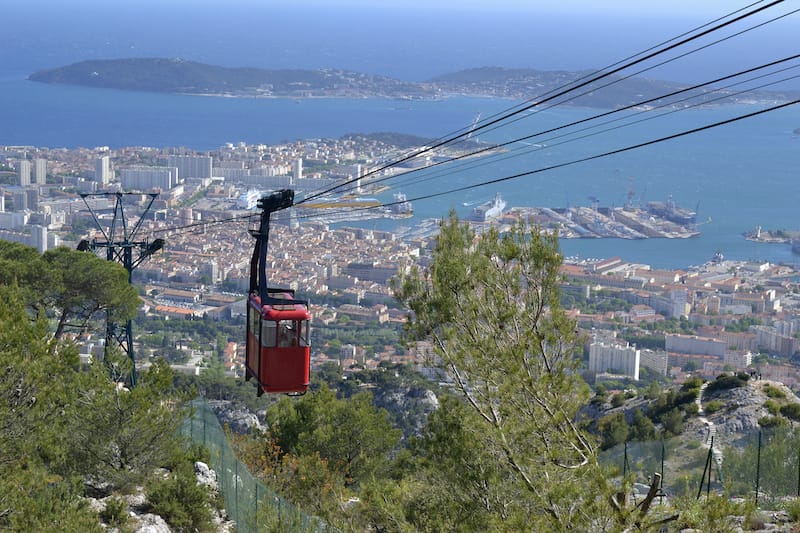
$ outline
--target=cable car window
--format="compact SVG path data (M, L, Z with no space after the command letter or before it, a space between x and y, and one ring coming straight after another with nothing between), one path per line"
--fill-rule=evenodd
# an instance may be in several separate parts
M305 320L299 322L299 346L309 346L308 338L309 336L309 321Z
M279 323L278 332L278 347L289 347L297 345L297 329L292 321L283 321Z
M265 319L262 323L262 332L261 341L263 346L268 347L272 347L276 346L276 323Z
M249 326L249 330L252 334L257 336L258 331L259 327L259 315L258 311L254 309L250 306L248 306L248 315L250 322Z

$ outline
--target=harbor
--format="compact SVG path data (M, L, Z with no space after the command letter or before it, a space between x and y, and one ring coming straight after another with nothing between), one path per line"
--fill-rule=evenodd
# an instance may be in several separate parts
M547 232L557 232L561 239L649 239L653 238L674 239L686 239L700 235L700 227L712 220L697 222L696 212L678 206L670 199L666 202L650 202L643 208L631 206L619 207L600 207L595 200L591 206L557 207L514 207L506 210L506 201L497 193L493 199L476 207L465 220L479 233L491 227L504 231L521 222L527 225L535 225ZM425 219L415 226L397 228L398 238L412 240L431 237L438 233L439 219Z
M695 237L700 234L697 223L692 219L682 222L668 219L664 212L660 214L648 209L629 207L601 207L597 206L565 208L531 207L515 207L502 220L521 221L527 224L536 224L545 231L557 231L561 239L594 238L644 239L654 238L681 239Z

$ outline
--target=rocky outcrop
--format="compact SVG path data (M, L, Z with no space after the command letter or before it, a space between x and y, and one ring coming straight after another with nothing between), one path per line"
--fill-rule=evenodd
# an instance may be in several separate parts
M134 519L137 524L133 529L136 533L171 533L172 530L163 518L157 515L148 513L149 514L137 515Z
M209 487L214 492L218 492L218 486L216 472L213 470L205 463L198 461L194 463L195 474L197 478L198 484L205 485Z
M764 404L770 399L766 391L769 386L780 391L785 395L784 401L800 403L800 399L787 387L779 382L764 380L750 380L744 386L716 391L711 394L704 394L702 400L703 406L716 399L722 403L722 408L713 413L705 415L709 422L713 423L716 430L715 445L736 446L747 436L752 434L760 429L759 419L771 415ZM698 440L702 440L708 429L695 422L689 429L693 430L697 435Z
M108 517L107 510L123 502L125 518L123 531L132 531L136 533L171 533L172 530L166 521L160 516L149 512L151 508L143 487L137 487L132 493L121 495L111 495L100 498L88 497L87 501L89 508L103 520ZM216 498L219 490L216 472L203 462L197 461L194 465L195 474L198 484L208 486L214 498ZM235 529L235 524L228 519L224 510L215 511L213 519L215 530L220 533L232 533ZM101 525L105 528L117 529L115 524L108 524L101 520Z
M421 434L429 414L438 408L439 400L434 391L418 386L399 386L395 388L377 389L373 391L373 402L376 407L386 409L392 417L394 425L402 430L404 439Z
M258 416L245 408L238 406L232 402L227 400L209 400L208 404L215 413L221 425L229 427L233 432L241 434L248 433L252 431L259 431L263 430L263 426L259 420Z

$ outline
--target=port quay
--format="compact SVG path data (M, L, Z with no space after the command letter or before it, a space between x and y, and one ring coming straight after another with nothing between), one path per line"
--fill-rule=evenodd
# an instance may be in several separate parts
M494 199L474 208L466 220L477 230L492 226L498 227L501 231L510 225L522 222L527 225L536 225L544 231L557 231L561 239L590 238L607 238L638 239L659 238L678 239L694 237L700 234L695 212L676 206L671 199L666 202L649 202L645 208L631 206L615 207L599 207L595 201L592 206L578 206L565 208L545 207L514 207L506 211L506 203L498 193ZM438 222L434 219L426 219L415 226L400 230L400 237L410 239L432 236L438 229Z

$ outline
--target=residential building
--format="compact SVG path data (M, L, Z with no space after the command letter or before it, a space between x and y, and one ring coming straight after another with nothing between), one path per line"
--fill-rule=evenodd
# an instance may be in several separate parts
M42 185L46 184L47 166L47 161L42 158L37 158L34 162L34 183L38 185Z
M27 160L20 160L17 165L17 170L20 187L26 187L31 185L31 162Z

